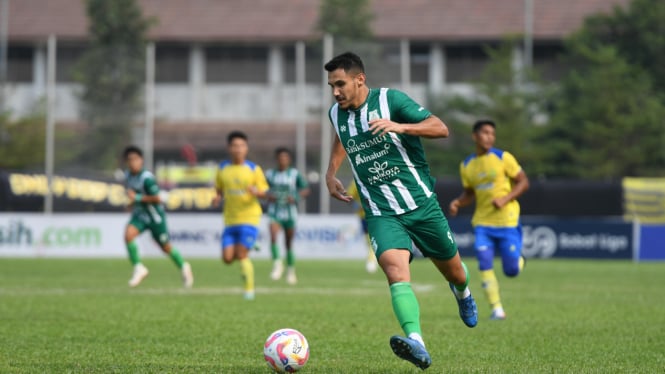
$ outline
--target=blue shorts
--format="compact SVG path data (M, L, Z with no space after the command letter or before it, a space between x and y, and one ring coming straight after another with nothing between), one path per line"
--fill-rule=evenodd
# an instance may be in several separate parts
M249 251L253 248L258 236L258 229L256 226L248 225L235 225L233 226L229 226L224 229L221 239L221 245L222 249L232 245L239 244L244 245Z
M522 248L522 232L521 225L514 227L499 227L477 226L474 228L475 240L475 249L479 262L480 271L492 269L495 250L498 250L503 262L504 272L509 275L514 273L520 257Z

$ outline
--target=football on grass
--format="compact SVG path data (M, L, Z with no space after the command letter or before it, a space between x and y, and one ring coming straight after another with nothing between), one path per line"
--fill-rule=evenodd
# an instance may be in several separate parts
M264 345L264 357L269 367L279 373L291 373L296 372L302 368L308 360L309 356L309 346L307 341L303 334L294 329L285 328L273 332L267 339Z

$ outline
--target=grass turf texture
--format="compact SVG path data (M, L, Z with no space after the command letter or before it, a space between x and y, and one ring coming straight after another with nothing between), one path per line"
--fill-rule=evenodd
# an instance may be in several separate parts
M4 259L0 259L0 373L45 373L62 372L107 373L270 373L262 357L263 342L272 331L289 326L303 332L310 344L311 355L303 373L416 373L421 371L394 356L389 347L389 336L402 333L392 313L389 292L382 274L365 274L363 261L299 261L298 266L299 285L293 287L269 280L270 261L255 261L257 296L251 303L242 299L238 265L226 266L215 260L191 260L196 279L193 290L182 290L178 271L166 258L145 260L151 275L135 290L125 286L131 270L127 260ZM514 280L499 276L503 301L509 318L504 321L488 321L489 312L476 271L472 270L471 288L479 302L480 324L472 330L464 326L458 316L457 307L449 289L426 259L412 263L412 282L420 303L423 332L434 364L426 372L487 373L558 373L661 372L665 366L665 264L609 261L530 260L524 274ZM467 259L470 269L478 268L473 260Z

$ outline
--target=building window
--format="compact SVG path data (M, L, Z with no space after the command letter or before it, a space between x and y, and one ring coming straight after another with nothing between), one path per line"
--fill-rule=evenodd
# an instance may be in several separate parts
M267 83L268 77L268 48L255 46L215 46L206 48L206 78L208 82L217 83Z
M161 45L157 44L155 51L155 81L159 83L185 83L189 81L189 47L173 45Z
M7 73L6 77L8 82L15 82L20 83L31 82L33 79L33 62L34 48L25 46L13 46L8 48L7 53Z
M410 46L410 57L411 81L414 83L429 83L430 49L429 45L422 45L414 44Z
M489 61L489 57L485 51L483 46L447 46L445 50L446 52L446 81L451 83L470 82L478 80Z
M315 84L319 84L322 82L324 70L322 60L321 46L317 44L318 45L306 45L305 50L305 79L306 83ZM294 45L284 47L285 68L284 75L286 83L295 83L295 77L296 73L295 68L296 64L295 49L295 42Z
M74 72L76 68L76 65L83 54L85 50L83 46L62 45L57 47L56 58L56 82L69 83L74 81Z
M560 60L563 53L563 47L560 45L536 45L533 49L533 66L538 72L541 78L547 81L558 81L564 74L567 69L566 65Z
M386 87L395 85L401 83L400 54L400 41L384 42L376 46L376 48L369 48L366 53L365 56L361 55L368 75L367 79L369 87Z

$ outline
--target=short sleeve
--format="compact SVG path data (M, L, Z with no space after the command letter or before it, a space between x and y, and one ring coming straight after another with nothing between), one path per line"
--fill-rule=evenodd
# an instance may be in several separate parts
M391 89L388 92L388 99L391 110L391 119L396 122L401 123L418 123L426 119L432 115L430 111L429 111L409 97L409 96L399 90ZM397 118L392 118L395 114Z
M309 187L307 182L303 175L303 174L298 171L297 173L296 180L296 186L298 190L301 190Z
M222 191L223 191L224 187L222 176L222 171L220 167L217 171L215 179L215 186L217 190Z
M522 169L513 155L508 152L504 151L503 153L502 160L506 174L509 178L515 178L519 173Z
M470 181L469 181L464 162L460 163L460 176L462 183L463 187L466 189L473 188Z
M256 188L260 191L267 191L269 190L269 186L264 173L261 167L257 165L255 169L254 170L255 180L255 184Z
M154 177L150 177L146 178L144 182L144 191L145 189L147 195L153 196L159 194L160 189Z

